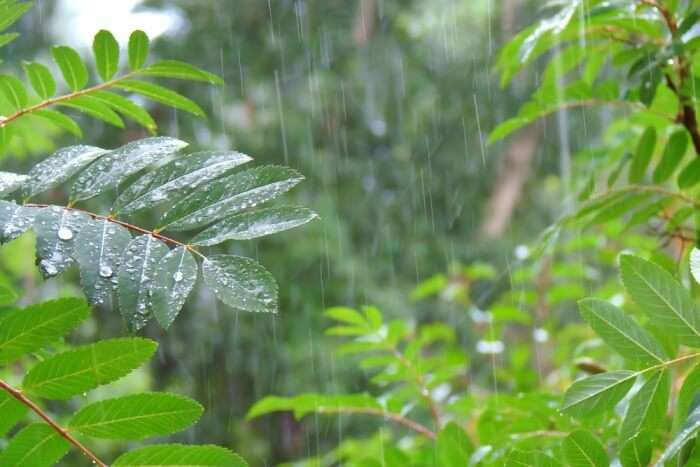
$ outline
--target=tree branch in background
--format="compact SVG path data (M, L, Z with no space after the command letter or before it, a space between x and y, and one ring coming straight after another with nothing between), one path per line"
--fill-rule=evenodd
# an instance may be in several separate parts
M376 0L360 0L358 9L353 28L353 38L356 45L363 46L367 44L371 38L374 32L376 13Z

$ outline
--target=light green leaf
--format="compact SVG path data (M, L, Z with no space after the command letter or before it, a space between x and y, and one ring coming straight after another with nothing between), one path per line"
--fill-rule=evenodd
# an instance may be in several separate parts
M691 251L689 258L690 268L691 274L694 280L698 283L700 283L700 249L694 246Z
M197 446L174 444L165 444L142 447L124 454L118 458L111 465L115 467L181 467L185 466L192 467L247 467L248 465L240 456L222 447L209 445Z
M51 49L52 55L54 60L58 66L66 83L72 91L77 91L85 87L88 81L88 71L78 52L71 48L66 46L56 46Z
M564 455L567 461L567 465L571 467L609 467L610 461L604 447L596 437L588 431L579 429L572 432L564 439L562 444Z
M8 194L12 193L25 184L29 178L27 175L18 174L9 172L0 172L0 196L5 196Z
M35 218L33 227L37 237L36 242L36 252L37 262L41 271L45 278L52 277L62 272L74 264L73 253L76 237L85 224L89 221L89 217L83 213L56 206L41 209Z
M265 166L252 169L216 180L206 186L206 189L195 192L176 204L167 211L159 223L160 230L167 229L173 231L188 230L208 225L218 220L245 209L254 207L273 199L288 191L303 180L303 176L296 171L285 167L273 166Z
M538 451L526 451L517 449L513 449L508 455L504 465L511 467L559 467L563 465L556 461L542 452Z
M54 95L56 91L56 83L50 71L45 65L38 63L24 63L24 67L25 73L32 87L38 96L43 99L48 99Z
M119 61L119 44L111 33L106 30L101 30L95 35L92 46L95 59L96 68L103 81L108 81L114 76L118 69Z
M666 410L670 394L670 379L667 371L660 371L653 373L631 400L621 428L620 435L623 439L630 439L636 435L644 429L652 431L657 427L662 424L666 417Z
M28 99L27 92L22 82L14 76L8 75L0 75L0 90L8 101L14 106L15 110L19 110L25 107Z
M23 16L32 6L32 2L22 2L16 3L12 1L10 2L4 2L0 3L0 31L4 30L13 24Z
M678 177L677 183L680 189L687 189L692 187L696 185L700 180L700 159L695 157L688 165L683 168Z
M188 427L197 421L203 412L202 406L195 401L182 396L165 393L144 393L105 400L90 404L82 408L73 416L68 425L69 429L77 431L88 436L107 439L137 440L153 436L164 435L181 431Z
M673 173L677 168L685 155L688 145L688 138L686 130L678 130L671 135L663 153L662 157L653 174L653 181L657 184L662 183L669 179Z
M0 243L5 243L15 239L31 227L35 217L41 209L34 207L26 207L18 205L13 202L4 201L0 200Z
M25 192L26 196L32 196L60 185L69 179L95 160L108 152L100 147L82 145L63 147L50 156L36 164L28 173L29 180L26 184Z
M12 438L0 455L0 465L7 466L51 467L67 454L70 449L70 443L48 425L43 423L34 423L24 428Z
M160 259L155 268L150 292L153 314L160 325L167 330L179 313L196 282L198 275L198 265L191 253L183 245L172 250Z
M124 128L124 123L117 113L112 110L108 105L88 94L70 98L70 99L62 101L57 105L73 108L92 117L103 121L119 128Z
M8 393L4 391L0 391L0 413L3 415L0 418L0 437L2 437L20 421L24 417L28 410L27 406L20 402Z
M139 30L135 30L130 35L128 43L128 58L129 64L132 70L140 69L146 61L148 55L149 43L149 39L145 32Z
M70 350L48 358L34 366L25 377L22 385L23 390L47 399L67 399L122 378L151 358L157 347L156 342L147 339L135 338L122 338L102 341Z
M657 467L663 467L666 462L677 455L686 444L695 438L700 428L700 406L698 406L690 413L681 428L668 445L661 456L654 465Z
M638 183L642 180L653 155L656 143L656 130L652 127L648 127L642 135L639 141L636 152L629 170L629 179L630 183Z
M214 255L205 259L202 266L204 279L207 285L212 289L219 300L234 308L247 311L262 312L277 312L277 285L271 274L258 263L252 259L233 255Z
M174 60L164 60L148 66L142 69L139 73L144 75L165 77L208 82L214 84L223 84L222 79L214 74L187 63Z
M119 308L124 319L132 330L138 330L145 326L150 318L151 308L151 297L150 290L156 266L163 256L169 252L168 247L161 241L151 235L142 235L131 240L124 252L118 274L118 286Z
M666 361L668 357L660 344L648 333L643 329L630 317L613 305L605 301L591 298L579 301L579 309L582 316L605 341L609 345L621 354L625 358L648 366Z
M88 316L89 310L85 301L74 298L65 298L49 301L22 309L11 310L0 315L0 364L10 363L24 355L38 350L62 337L75 327Z
M650 316L651 320L670 333L685 345L700 347L700 315L687 290L674 279L672 275L662 268L650 262L631 255L621 255L620 262L622 281L627 291L637 304Z
M623 467L646 467L650 464L653 448L650 435L646 432L640 432L635 436L622 444L619 455L619 460Z
M80 267L81 284L89 302L93 305L103 305L108 308L113 308L113 293L117 287L116 279L124 252L132 237L126 228L104 219L102 220L94 220L86 224L76 238L74 249L74 256Z
M19 37L19 33L3 33L5 34L0 34L0 47L2 47L10 43Z
M696 365L685 377L679 393L677 394L676 405L674 411L674 422L673 424L674 428L678 427L688 414L692 406L693 401L700 391L700 365Z
M109 189L116 189L125 178L140 171L155 162L166 159L188 144L175 138L163 137L154 137L137 140L127 144L106 154L80 174L72 188L71 199L75 201L89 199Z
M474 450L473 444L465 432L459 425L454 422L450 422L439 432L436 441L436 456L441 467L463 467L469 464L470 457Z
M147 129L149 132L154 133L158 126L148 112L141 107L130 100L118 94L107 91L98 90L91 93L91 96L101 102L122 114L124 116L130 118Z
M82 131L77 123L72 118L57 111L48 109L40 109L33 112L32 115L38 117L45 119L76 136L82 137Z
M248 420L271 413L283 411L292 411L297 420L311 413L340 413L344 412L352 413L353 409L369 409L381 411L382 407L380 403L368 394L342 394L334 395L308 393L292 397L268 396L255 403L246 416Z
M118 88L141 95L151 100L176 108L186 111L200 117L206 116L204 111L193 101L188 98L169 89L153 83L144 81L128 80L121 80L116 85Z
M574 382L565 393L562 410L576 417L583 418L593 416L607 410L611 410L631 388L637 375L633 372L624 370L603 373L580 379Z

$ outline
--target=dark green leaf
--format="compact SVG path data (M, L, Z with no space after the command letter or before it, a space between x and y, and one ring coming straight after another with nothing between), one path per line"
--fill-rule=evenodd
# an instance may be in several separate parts
M249 258L232 255L214 255L205 259L202 266L204 279L208 286L212 289L219 300L234 308L247 311L264 312L277 312L277 285L271 274L258 263Z
M18 205L13 202L4 201L0 200L0 243L5 243L15 239L31 227L35 217L41 209L34 207L26 207Z
M673 173L677 168L682 160L687 150L688 144L688 138L686 130L678 130L671 135L665 148L662 157L653 174L653 181L657 184L662 183L670 178Z
M668 445L661 456L654 465L659 467L663 466L665 462L676 456L683 448L686 444L695 438L700 428L700 406L694 409L688 416L681 428Z
M90 116L120 128L124 128L124 123L117 113L112 110L108 105L104 104L101 100L97 99L90 95L81 95L60 102L60 105L73 108Z
M146 61L148 55L149 43L148 37L144 31L136 30L130 34L128 45L128 58L129 64L132 70L140 69Z
M683 189L687 189L692 187L696 185L700 180L700 158L696 158L687 165L683 169L679 175L677 181L679 188Z
M36 245L37 262L44 277L52 277L62 272L74 263L73 252L76 237L84 225L88 222L89 218L86 214L56 206L44 208L36 215L33 226L37 236Z
M24 417L28 410L27 406L20 402L8 393L4 391L0 391L0 414L3 414L0 418L0 437L2 437L20 421Z
M623 439L630 439L636 435L644 429L651 431L661 425L666 417L666 410L670 394L670 379L667 371L659 371L653 373L631 400L621 428L620 435Z
M150 292L153 314L160 325L167 330L179 313L196 282L198 275L198 264L186 247L181 246L172 250L160 259L155 268Z
M58 66L66 83L72 91L77 91L85 87L88 81L88 71L79 54L72 48L65 46L57 46L52 48L51 52L54 60Z
M629 181L632 183L638 183L642 180L653 155L656 143L656 130L652 127L648 127L642 135L639 141L636 152L629 170Z
M26 196L32 196L58 186L62 184L95 160L106 153L107 151L99 147L82 145L61 148L50 156L36 164L28 173L29 180L26 184L25 192Z
M92 46L96 67L99 74L103 81L108 81L114 76L117 71L119 63L119 44L111 33L106 30L101 30L95 35Z

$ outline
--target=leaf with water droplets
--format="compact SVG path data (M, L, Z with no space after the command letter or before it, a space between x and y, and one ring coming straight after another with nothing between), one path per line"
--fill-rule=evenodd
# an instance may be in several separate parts
M74 263L73 254L75 238L85 224L89 221L89 217L83 213L53 206L48 208L44 208L36 215L33 226L37 237L36 242L36 250L37 262L44 278L52 277L62 272Z
M227 240L246 240L265 236L297 227L307 223L318 217L316 213L309 209L300 207L276 207L243 213L228 218L202 231L192 239L191 244L206 246L215 245Z
M131 240L124 253L118 275L118 294L120 311L132 331L140 329L150 320L151 304L151 298L150 291L154 273L157 264L169 251L167 246L161 241L151 235L142 235Z
M89 199L111 188L115 188L127 177L140 171L155 162L171 156L188 144L175 138L163 137L154 137L134 141L107 153L84 171L80 175L73 186L71 196L73 201Z
M224 174L235 167L252 160L249 156L237 152L227 151L208 151L192 154L184 158L178 158L144 176L126 189L117 199L115 211L127 213L158 205L165 201L173 202L187 195L200 186Z
M207 258L202 264L204 280L222 302L232 307L246 311L265 312L277 312L277 285L272 275L257 262L249 258L232 255L215 255Z
M159 261L154 271L151 289L151 297L153 314L158 322L166 330L174 320L183 306L197 279L198 273L197 263L192 255L184 246L172 250Z
M33 221L35 216L41 208L20 206L13 202L3 201L0 200L0 243L5 243L15 239L31 227Z
M273 199L291 189L303 180L303 176L293 169L277 166L263 166L218 179L207 185L206 189L197 191L185 198L167 211L159 223L161 230L166 228L171 231L186 230L204 226L242 210L253 207L269 200Z
M18 174L9 172L0 172L0 196L4 196L9 194L15 191L27 181L28 177L27 175Z
M690 258L690 267L691 273L696 282L700 283L700 251L697 247L693 247L691 251Z
M103 154L107 153L106 150L98 147L83 145L76 145L67 147L60 149L50 156L37 164L28 173L29 180L26 185L25 192L28 197L42 192L59 185L67 180Z
M89 302L93 305L103 305L109 308L113 308L113 293L117 286L117 274L122 260L123 254L132 238L127 229L104 218L103 220L94 220L86 224L76 238L74 250L74 258L79 263L81 283Z

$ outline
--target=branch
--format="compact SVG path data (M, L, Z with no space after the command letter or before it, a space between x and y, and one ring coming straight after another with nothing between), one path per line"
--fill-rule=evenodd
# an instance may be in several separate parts
M102 461L89 449L78 440L71 435L67 430L59 425L35 403L29 399L19 390L11 386L0 378L0 388L4 390L21 403L29 408L41 418L57 433L73 445L87 457L95 465L102 467L108 467L106 463Z
M317 412L329 414L334 413L363 414L380 416L411 429L431 439L435 439L436 437L435 433L423 425L419 423L395 413L385 411L380 409L359 407L341 407L335 408L325 407L317 408Z

